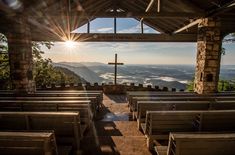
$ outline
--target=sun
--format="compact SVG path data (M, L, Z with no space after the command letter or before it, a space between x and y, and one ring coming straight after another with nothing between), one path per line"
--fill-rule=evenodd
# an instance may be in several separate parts
M69 41L65 41L65 45L69 48L73 48L74 47L76 43L74 41L68 40Z

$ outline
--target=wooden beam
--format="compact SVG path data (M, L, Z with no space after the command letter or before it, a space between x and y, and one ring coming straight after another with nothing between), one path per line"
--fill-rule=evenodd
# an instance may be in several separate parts
M118 19L114 18L114 32L116 35L117 31L117 20Z
M160 12L160 0L151 0L146 9L145 12L149 12L150 10L154 5L155 1L157 1L157 7L156 5L157 11L158 12Z
M155 1L156 0L151 0L146 9L145 12L147 12L152 8Z
M118 13L112 12L103 12L91 11L87 12L81 11L75 11L77 12L72 12L69 14L71 17L84 18L91 18L89 17L98 18L115 18L113 17L120 18L148 18L152 19L167 18L199 18L204 16L206 15L199 12L198 13L190 12L155 12L130 12L132 11L124 12L116 12ZM45 16L51 16L49 17L55 18L63 16L64 15L58 14L48 14ZM32 17L37 18L41 18L43 17L38 17L34 15Z
M202 18L213 17L218 16L219 14L227 11L235 7L235 0L233 0L216 9L210 11ZM196 25L200 23L201 21L201 19L196 19L198 20L193 20L195 21L191 22L188 24L179 29L174 31L173 33L176 34L174 33L178 33L190 28L191 27Z
M90 33L90 21L88 19L87 26L87 33Z
M202 21L202 19L198 19L194 21L187 25L186 25L179 29L173 32L175 34L183 31L190 28L190 27L194 26L198 24Z
M157 5L157 12L160 12L161 4L160 0L158 0Z
M156 0L151 0L146 9L145 10L146 13L149 12L150 9L152 8L155 1ZM141 23L143 21L144 17L142 17L140 21ZM158 12L159 12L159 11L158 10Z
M194 2L187 0L181 0L179 5L181 5L182 2L182 7L184 7L185 9L185 7L189 9L194 12L203 12L204 14L205 11L194 3Z
M117 34L107 34L89 33L91 34L84 33L81 33L77 34L73 34L73 37L78 39L74 41L83 42L196 42L197 38L197 34L177 34L173 35L161 34ZM61 38L57 37L46 36L35 34L32 35L32 40L37 41L63 41Z
M144 25L143 21L144 20L140 21L141 25L141 32L143 35L144 31Z
M210 17L208 16L213 16L213 17L225 12L230 10L234 8L235 8L235 0L233 0L227 3L222 6L221 6L216 9L209 11L209 13L205 16Z

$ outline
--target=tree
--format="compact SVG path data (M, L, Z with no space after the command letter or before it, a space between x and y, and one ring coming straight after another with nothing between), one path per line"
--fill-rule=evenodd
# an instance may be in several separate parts
M186 90L190 92L193 92L194 90L194 80L193 80L187 83L187 85Z
M77 83L81 82L78 78L74 78L74 76L71 76L66 74L61 70L56 69L53 67L51 59L46 59L41 56L45 53L43 52L41 48L42 46L46 46L49 50L53 45L53 43L49 42L32 42L33 65L33 77L36 83L36 87L39 87L52 84L69 83ZM11 87L10 73L9 60L8 53L7 38L2 34L0 34L0 85L1 83L0 88L3 89L10 89Z

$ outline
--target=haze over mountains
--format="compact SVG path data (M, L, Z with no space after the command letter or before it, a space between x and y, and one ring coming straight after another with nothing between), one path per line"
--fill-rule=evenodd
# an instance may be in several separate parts
M138 84L140 83L146 85L157 85L161 87L165 87L181 89L185 89L188 82L192 81L194 77L195 67L192 65L125 65L123 66L118 66L118 83L134 83ZM114 76L113 78L114 72L114 66L109 66L109 65L97 62L60 62L58 63L53 63L53 65L69 69L70 70L84 79L91 83L99 82L97 83L109 83L113 82ZM220 78L226 80L230 80L235 79L235 65L230 65L226 66L222 66L221 71Z

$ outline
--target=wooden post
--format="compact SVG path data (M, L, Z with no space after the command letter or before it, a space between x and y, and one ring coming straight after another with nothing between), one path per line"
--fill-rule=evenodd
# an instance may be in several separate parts
M144 31L144 24L142 19L141 21L141 32L143 35Z
M114 34L118 33L117 32L117 21L115 16L114 21Z
M87 32L89 35L90 31L90 21L88 19L87 28Z

